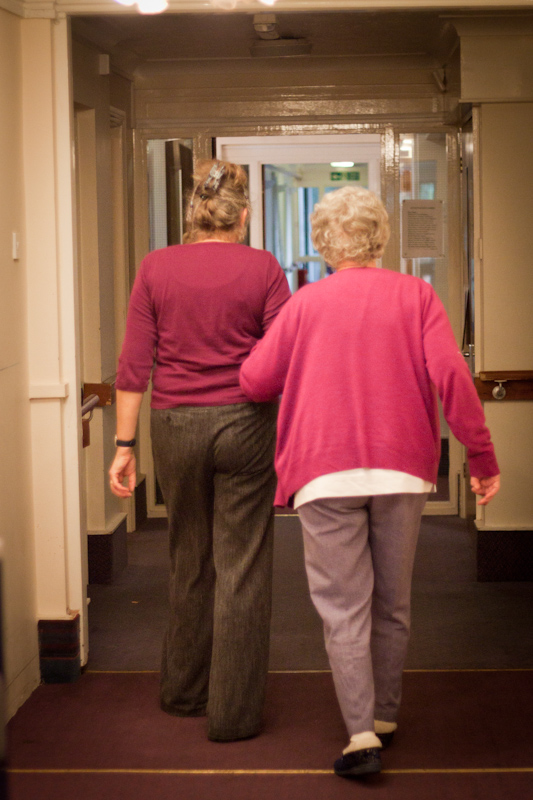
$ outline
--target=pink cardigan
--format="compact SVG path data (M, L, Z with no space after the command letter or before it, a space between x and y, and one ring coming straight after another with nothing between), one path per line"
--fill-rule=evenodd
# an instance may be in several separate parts
M443 305L430 285L420 279L383 269L358 267L344 270L298 291L282 310L264 339L258 343L242 366L240 380L243 391L254 401L268 401L281 394L276 459L278 482L276 505L290 504L294 493L319 475L355 468L381 468L405 472L431 482L436 482L440 450L440 437L437 392L441 399L445 417L456 437L466 446L472 476L489 477L499 473L494 450L468 367L459 351Z

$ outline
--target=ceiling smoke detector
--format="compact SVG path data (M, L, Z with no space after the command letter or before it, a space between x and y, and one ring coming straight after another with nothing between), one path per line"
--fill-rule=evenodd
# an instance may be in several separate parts
M277 18L275 14L256 14L253 20L255 32L261 37L252 43L250 50L251 55L254 57L272 58L284 56L297 56L308 55L312 49L312 45L308 40L301 38L282 38L277 27Z
M253 20L254 28L261 40L272 40L279 39L280 35L277 29L277 19L275 14L255 14Z

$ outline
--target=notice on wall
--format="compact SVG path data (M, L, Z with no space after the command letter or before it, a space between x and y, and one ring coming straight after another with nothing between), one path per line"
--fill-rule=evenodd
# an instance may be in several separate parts
M402 257L410 259L415 258L438 258L444 256L443 226L443 202L439 200L404 200L402 204Z

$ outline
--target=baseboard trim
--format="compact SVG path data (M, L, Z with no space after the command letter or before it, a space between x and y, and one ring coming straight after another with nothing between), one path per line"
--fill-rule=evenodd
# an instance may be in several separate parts
M70 619L50 620L38 620L38 632L41 680L45 683L70 683L76 681L81 675L80 626L80 618L78 613Z
M477 532L477 576L479 582L500 581L533 581L533 530L503 530L495 531L483 530Z
M111 530L101 531L88 531L88 568L90 584L109 584L114 581L127 565L127 515L121 513L119 517L120 521Z

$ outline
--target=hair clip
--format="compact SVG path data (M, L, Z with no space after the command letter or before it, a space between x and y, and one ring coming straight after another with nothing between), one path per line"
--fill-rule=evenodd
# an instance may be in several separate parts
M204 190L210 189L215 192L218 190L221 180L226 171L225 165L221 164L214 164L211 169L208 176L203 185Z

